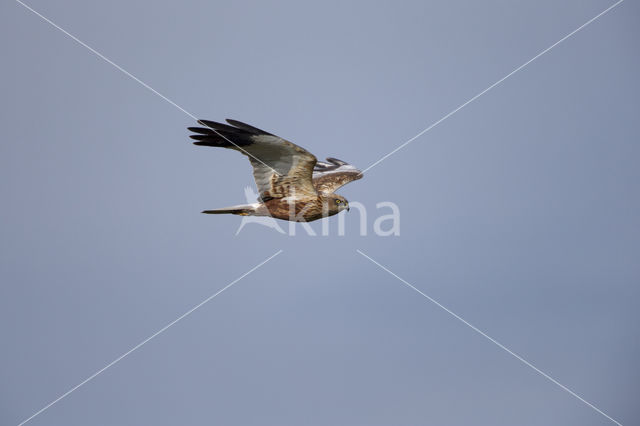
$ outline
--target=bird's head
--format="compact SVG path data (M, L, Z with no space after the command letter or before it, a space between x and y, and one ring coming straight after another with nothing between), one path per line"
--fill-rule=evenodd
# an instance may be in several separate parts
M349 204L347 200L343 196L336 194L331 193L326 199L326 207L330 216L338 213L344 210L349 210Z

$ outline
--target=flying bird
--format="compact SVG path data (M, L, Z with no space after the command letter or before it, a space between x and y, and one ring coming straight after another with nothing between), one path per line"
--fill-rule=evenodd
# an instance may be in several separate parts
M344 197L335 193L337 189L350 182L362 178L362 172L352 165L334 158L326 158L327 162L319 162L315 156L303 148L280 137L236 120L226 119L229 125L206 120L198 120L199 124L206 127L188 127L193 133L190 137L196 140L195 145L226 148L235 150L247 156L253 168L253 174L259 193L259 197L256 203L202 211L207 214L227 214L259 216L270 216L287 221L308 222L336 214L344 210L349 210L349 203Z

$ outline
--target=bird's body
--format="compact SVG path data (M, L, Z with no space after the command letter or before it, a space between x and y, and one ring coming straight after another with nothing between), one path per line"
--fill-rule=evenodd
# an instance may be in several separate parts
M331 216L338 213L344 209L348 209L348 203L345 202L345 207L341 208L338 206L331 208L333 199L322 194L320 194L314 199L293 199L289 200L285 199L272 199L265 202L263 204L268 212L267 214L278 219L310 222L324 217ZM258 206L258 211L261 209Z
M254 176L260 195L256 203L203 211L209 214L228 214L262 216L267 216L290 221L308 222L336 214L343 210L349 210L348 200L333 192L348 182L362 178L362 173L357 168L340 160L328 157L327 162L318 162L315 156L299 146L272 134L235 120L227 120L230 125L204 120L197 121L206 128L192 127L188 129L198 134L191 135L197 145L228 148L238 151L248 156L252 166Z

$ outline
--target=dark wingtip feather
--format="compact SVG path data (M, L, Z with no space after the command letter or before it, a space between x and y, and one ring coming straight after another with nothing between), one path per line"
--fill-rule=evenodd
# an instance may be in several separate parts
M272 134L263 130L247 124L233 119L226 119L227 122L236 128L258 135L262 134L263 135L272 135Z
M213 129L217 131L222 131L226 132L235 133L240 131L238 128L230 126L225 124L212 121L208 120L198 120L198 123L211 129Z
M196 120L199 124L206 127L189 127L187 129L197 134L190 135L191 138L202 142L194 144L198 145L231 148L235 147L248 146L254 143L253 137L257 133L247 130L248 125L243 125L246 127L234 127L229 125L208 120Z
M325 159L331 163L338 165L347 165L348 163L344 161L335 158L329 157Z
M187 129L192 132L198 133L201 134L209 134L213 133L213 130L209 129L211 128L193 127L188 127Z

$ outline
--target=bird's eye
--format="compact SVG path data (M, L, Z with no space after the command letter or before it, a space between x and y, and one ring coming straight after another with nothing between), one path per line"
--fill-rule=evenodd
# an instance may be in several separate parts
M335 204L340 204L342 201L338 199L334 201L337 203Z

